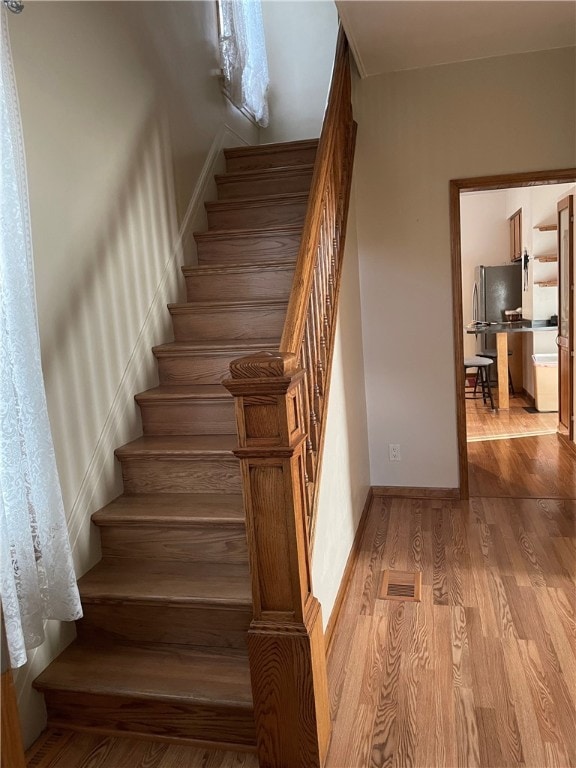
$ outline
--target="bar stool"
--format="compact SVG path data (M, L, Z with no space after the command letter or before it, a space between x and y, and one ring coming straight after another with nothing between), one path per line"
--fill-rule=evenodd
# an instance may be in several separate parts
M481 385L483 403L486 404L489 398L492 410L496 409L495 408L490 380L489 369L493 363L492 359L481 356L472 356L464 359L464 371L466 380L468 368L476 368L476 374L472 394L464 395L468 399L478 399L477 392L478 384Z
M490 349L482 352L481 355L485 357L489 358L496 362L497 358L497 353L496 349ZM509 391L511 395L515 395L515 393L509 365L508 366L508 381ZM512 356L512 350L508 349L508 357Z

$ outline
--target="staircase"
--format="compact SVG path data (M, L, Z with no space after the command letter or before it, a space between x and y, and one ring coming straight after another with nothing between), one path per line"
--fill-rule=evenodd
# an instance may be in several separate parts
M142 415L143 436L115 451L122 468L125 493L92 516L101 533L103 559L78 582L85 616L78 624L78 638L35 680L35 687L46 695L49 726L253 748L256 740L246 638L253 613L239 462L232 451L237 447L234 400L220 382L229 375L230 361L259 351L278 351L305 216L317 141L226 149L227 173L216 177L219 200L207 204L208 231L196 234L199 266L183 268L188 302L169 306L175 340L152 349L158 364L159 386L135 396Z

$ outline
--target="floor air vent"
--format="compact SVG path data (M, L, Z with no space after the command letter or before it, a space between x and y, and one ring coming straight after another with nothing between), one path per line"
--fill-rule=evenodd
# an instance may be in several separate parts
M411 572L385 569L383 573L381 585L378 597L381 599L419 602L421 599L421 571Z
M51 765L54 759L63 749L66 744L71 738L73 732L64 733L57 730L51 730L41 739L39 739L39 744L36 748L32 747L27 754L27 768L39 768Z

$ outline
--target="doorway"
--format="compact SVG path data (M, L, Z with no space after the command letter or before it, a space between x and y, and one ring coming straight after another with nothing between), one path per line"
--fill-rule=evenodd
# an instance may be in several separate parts
M490 431L494 432L491 439L502 439L511 429L518 436L523 428L529 434L529 421L513 419L510 425L510 414L490 414L490 409L478 411L485 425L470 425L470 415L467 419L465 392L464 358L470 351L470 341L465 352L464 328L472 319L468 296L463 297L464 283L462 274L463 256L462 196L475 193L480 195L508 190L511 194L510 208L514 201L514 193L520 199L523 193L534 193L536 188L544 188L561 184L571 186L576 182L576 169L565 169L558 171L538 172L454 180L450 183L450 199L451 241L456 378L457 418L460 471L460 491L462 499L469 497L468 455L468 439L470 430L480 438L483 428L489 433L483 437L490 439ZM515 378L519 393L519 399L513 398L515 416L529 413L523 409L534 409L534 402L530 399L534 390L534 382L529 380L532 373L532 351L522 354L521 347L516 358L515 372L512 376L513 387ZM538 431L556 431L559 416L555 414L539 420ZM535 280L537 264L540 270L540 260L530 265L530 280ZM487 254L487 258L497 258L502 264L502 255ZM556 334L549 333L538 335L555 340ZM500 360L500 372L506 376L507 370ZM506 339L521 334L506 333ZM536 335L531 333L521 333L526 338ZM524 253L520 261L524 269ZM517 211L513 211L509 217L511 220ZM528 313L534 317L531 305ZM519 373L518 362L522 362ZM528 244L532 251L533 242ZM538 221L533 225L546 223ZM525 386L524 376L528 379ZM559 197L563 191L559 188ZM510 249L513 242L510 238Z

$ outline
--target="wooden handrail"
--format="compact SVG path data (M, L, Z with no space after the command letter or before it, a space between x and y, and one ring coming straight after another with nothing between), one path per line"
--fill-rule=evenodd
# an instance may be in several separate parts
M342 28L340 28L336 50L334 70L310 188L309 203L296 264L292 290L280 345L280 352L285 354L296 353L300 350L302 344L313 277L316 262L315 251L318 245L322 211L325 201L325 191L333 153L337 123L342 105L343 96L350 96L350 75L348 42ZM348 100L350 122L352 122L351 104ZM341 93L347 84L346 94Z
M351 90L348 42L340 29L329 98L315 162L307 211L279 353L262 353L231 362L229 379L223 382L235 398L239 445L235 453L240 460L252 583L253 617L248 635L248 644L259 761L262 768L321 768L325 760L331 729L321 608L312 591L310 541L322 443L349 195L355 134L351 105Z
M349 46L344 33L340 27L333 76L312 179L309 200L279 352L285 355L294 355L306 373L305 429L307 434L305 455L308 528L311 541L313 540L319 486L317 481L321 467L326 414L342 259L344 248L355 139L355 125L352 114Z

